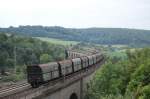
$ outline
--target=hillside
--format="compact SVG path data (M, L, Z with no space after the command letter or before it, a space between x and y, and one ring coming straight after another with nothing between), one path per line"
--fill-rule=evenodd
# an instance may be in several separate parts
M61 39L65 40L78 41L94 43L101 44L117 44L134 45L146 45L146 46L150 44L150 30L139 30L133 29L115 28L90 28L80 29L66 28L55 26L51 27L37 26L21 26L17 27L1 28L0 27L0 32L7 33L13 33L27 36L38 37L47 37Z

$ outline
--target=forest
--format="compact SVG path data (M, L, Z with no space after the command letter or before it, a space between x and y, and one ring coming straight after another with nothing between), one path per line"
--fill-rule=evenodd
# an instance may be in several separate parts
M111 57L106 57L106 63L98 70L94 79L88 85L88 90L85 99L149 99L150 97L150 48L142 48L144 49L140 49L133 51L128 50L126 51L127 57L124 59L120 59L122 58L117 57L109 58Z
M140 30L136 29L118 28L83 28L79 29L73 28L67 28L56 26L50 26L32 26L29 25L25 26L13 27L11 26L7 28L0 28L0 32L6 33L10 33L22 35L26 36L37 37L45 37L61 39L71 41L77 41L93 43L100 44L109 44L111 45L116 44L120 44L129 45L132 47L142 47L149 46L150 42L150 30Z
M64 47L65 46L57 45L53 44L42 41L41 41L38 39L33 38L29 37L24 37L8 33L0 33L0 69L1 75L9 75L9 73L16 74L12 77L6 77L5 79L1 79L0 81L7 80L9 81L10 79L13 80L17 80L24 79L21 77L25 76L26 72L25 68L26 68L27 65L43 63L45 63L53 61L57 61L61 60L65 58Z

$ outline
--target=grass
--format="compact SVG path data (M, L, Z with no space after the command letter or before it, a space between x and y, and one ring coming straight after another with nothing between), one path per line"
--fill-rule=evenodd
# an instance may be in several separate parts
M126 52L126 51L128 48L128 46L126 45L111 45L111 47L106 46L108 47L104 47L107 49L106 54L107 55L110 57L114 57L123 58L123 59L127 57Z
M41 41L45 41L55 44L67 46L70 45L75 45L79 43L80 42L73 41L69 41L57 39L52 38L40 37L35 37L38 39L43 40Z
M128 45L115 44L112 44L111 47L120 48L128 47ZM110 45L106 44L95 44L98 46L108 47Z
M108 52L108 55L111 57L123 57L121 58L126 57L126 53L124 52Z

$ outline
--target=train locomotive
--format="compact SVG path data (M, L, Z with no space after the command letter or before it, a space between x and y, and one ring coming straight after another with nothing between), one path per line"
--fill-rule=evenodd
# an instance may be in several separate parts
M57 79L61 77L66 76L79 71L87 68L94 65L95 64L103 60L104 57L103 56L101 53L97 53L97 54L89 56L84 56L73 59L70 59L62 61L56 62L52 62L44 64L40 64L36 65L27 66L27 77L28 83L30 83L33 88L36 88L43 84L53 80Z

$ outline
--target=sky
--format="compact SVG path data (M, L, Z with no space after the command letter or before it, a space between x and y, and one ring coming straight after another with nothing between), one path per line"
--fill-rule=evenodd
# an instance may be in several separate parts
M150 0L0 0L0 27L18 26L21 25L33 25L54 26L61 26L69 28L84 28L95 27L116 28L131 28L142 29L146 29L150 30Z

